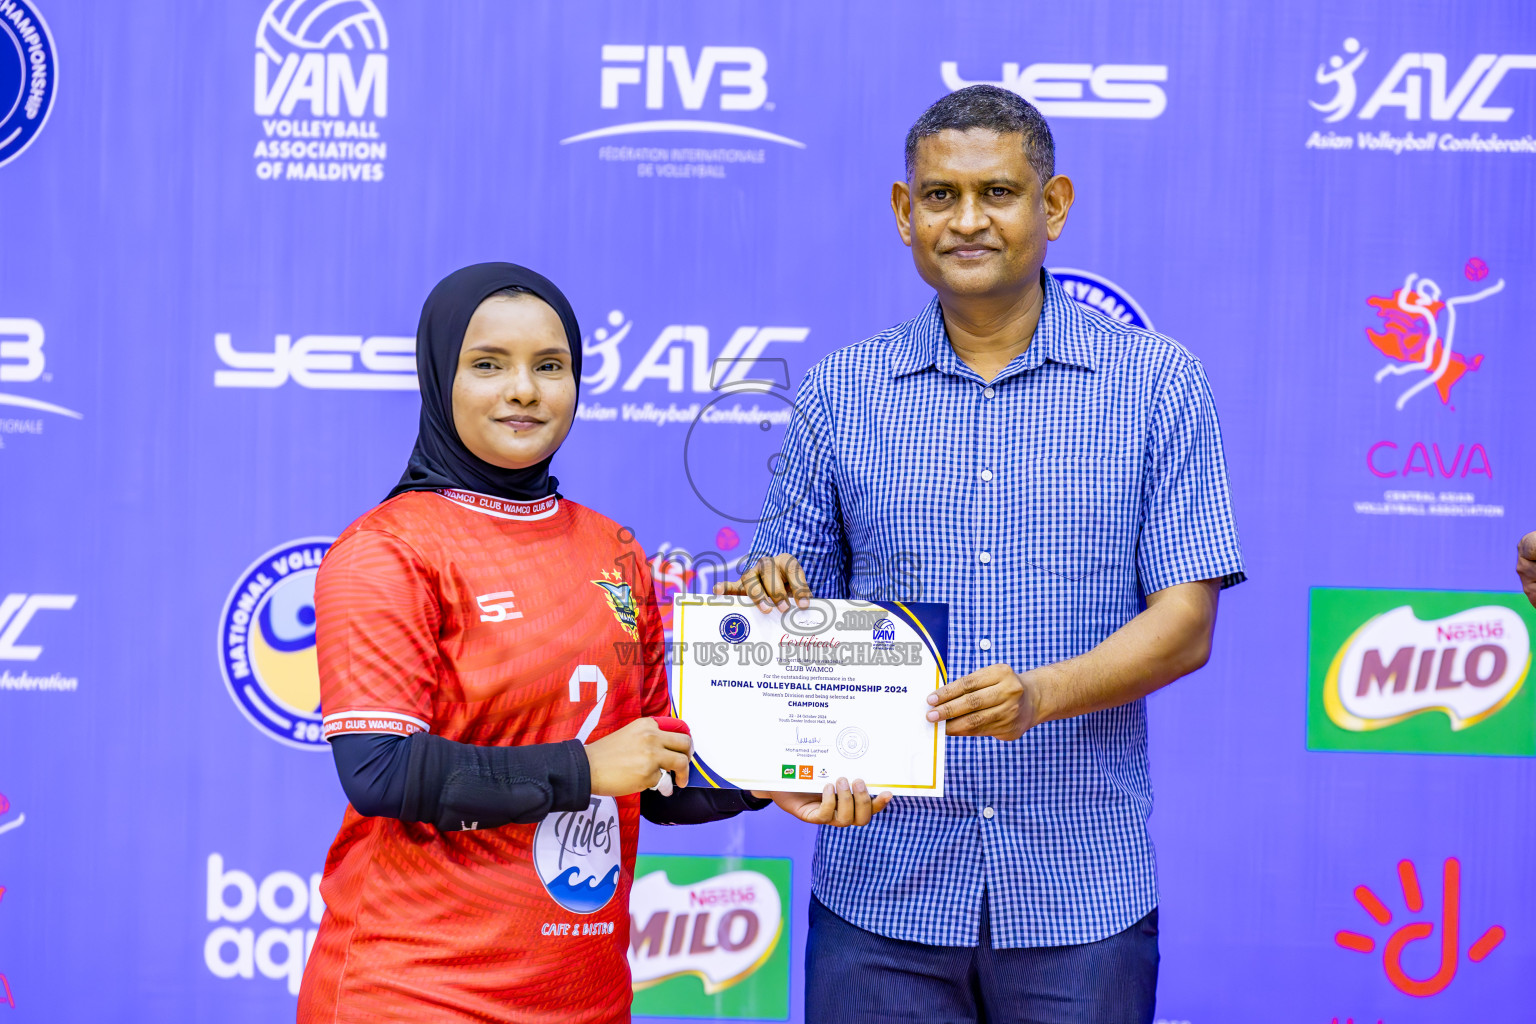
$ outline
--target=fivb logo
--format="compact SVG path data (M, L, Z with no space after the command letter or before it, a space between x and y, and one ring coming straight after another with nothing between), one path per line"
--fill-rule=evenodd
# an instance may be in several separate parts
M1488 105L1510 70L1536 70L1536 54L1476 54L1452 83L1449 58L1441 53L1411 52L1400 55L1356 115L1360 120L1371 120L1389 108L1401 109L1405 120L1420 121L1426 113L1431 121L1507 122L1513 114L1513 108ZM1324 102L1309 101L1312 108L1325 115L1328 123L1340 122L1354 111L1360 90L1355 76L1370 54L1355 37L1343 40L1344 55L1335 54L1316 68L1315 83L1335 87L1334 95Z
M608 111L642 105L646 110L660 111L676 102L686 111L703 111L712 96L716 107L723 112L750 112L774 109L767 82L768 60L762 49L748 46L701 46L695 59L684 45L603 44L599 77L600 108ZM804 148L801 142L751 126L726 121L675 118L637 121L596 129L563 139L562 144L618 135L676 132L697 132L738 136Z
M206 918L209 923L228 922L210 930L204 945L205 966L219 979L253 978L258 970L266 978L286 981L289 994L298 995L304 966L317 936L317 928L283 927L301 924L306 914L310 925L320 924L325 907L319 891L321 873L311 873L307 879L294 872L282 870L266 875L259 884L248 872L226 868L223 856L214 852L207 859ZM250 921L257 909L271 925L257 934L252 927L235 927ZM236 901L227 901L232 890Z
M1016 62L1004 62L1000 81L968 80L960 78L957 61L944 61L939 67L945 87L952 91L979 84L990 84L1018 93L1049 118L1156 119L1167 107L1166 92L1157 84L1168 80L1167 65L1064 63L1036 63L1022 67ZM1084 98L1084 85L1094 98Z
M0 318L0 384L30 384L51 381L51 374L47 373L44 348L45 332L41 322L30 318ZM81 413L26 395L0 392L0 405L65 416L77 420L83 418ZM41 433L41 420L29 421L0 420L4 425L14 423L32 433Z
M215 351L226 369L215 370L214 385L221 388L278 388L290 380L307 389L417 391L415 338L403 336L303 335L296 341L288 334L276 335L272 352L235 350L230 333L215 334Z
M621 391L635 392L651 381L664 381L668 392L710 393L742 381L772 343L802 343L809 335L809 327L745 326L737 327L713 359L709 328L703 325L672 324L662 328L635 366L626 375L620 347L634 326L619 309L609 312L606 325L583 339L583 355L601 360L592 372L582 377L591 394L606 393L622 380Z
M386 150L376 120L386 117L388 106L388 37L386 25L373 0L272 0L257 26L254 77L254 109L264 132L256 145L257 175L264 180L381 181Z

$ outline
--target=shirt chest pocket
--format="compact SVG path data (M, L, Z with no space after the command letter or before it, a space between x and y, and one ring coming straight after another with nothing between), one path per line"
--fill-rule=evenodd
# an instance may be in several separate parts
M1018 525L1024 537L1023 556L1025 563L1067 581L1084 580L1111 569L1127 567L1133 562L1135 533L1139 516L1137 479L1134 460L1111 457L1068 457L1048 459L1027 469L1022 477L1024 493L1015 507L1021 509L1025 520Z

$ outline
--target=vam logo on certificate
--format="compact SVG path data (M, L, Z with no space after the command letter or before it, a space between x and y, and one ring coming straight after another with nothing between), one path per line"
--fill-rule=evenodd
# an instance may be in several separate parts
M745 597L678 594L674 599L674 626L680 652L672 688L673 713L688 722L694 742L694 776L717 788L818 792L837 778L863 779L871 790L910 796L943 796L944 760L943 724L926 721L927 695L946 683L947 605L814 599L809 608L763 614Z

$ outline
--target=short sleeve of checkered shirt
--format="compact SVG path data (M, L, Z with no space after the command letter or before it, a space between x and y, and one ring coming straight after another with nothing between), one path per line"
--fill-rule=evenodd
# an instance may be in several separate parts
M1178 363L1165 380L1154 409L1148 435L1144 490L1144 519L1137 556L1137 570L1144 594L1183 583L1218 578L1226 588L1246 579L1234 521L1217 411L1201 362L1191 357Z

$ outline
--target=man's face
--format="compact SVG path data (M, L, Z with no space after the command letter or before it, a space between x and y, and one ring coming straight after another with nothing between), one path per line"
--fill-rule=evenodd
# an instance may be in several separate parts
M985 129L947 130L918 141L911 180L893 184L892 203L902 240L911 247L918 274L941 294L962 297L1007 296L1028 288L1043 266L1047 243L1059 237L1072 201L1072 183L1062 175L1054 177L1043 187L1025 155L1021 134L1002 134Z

